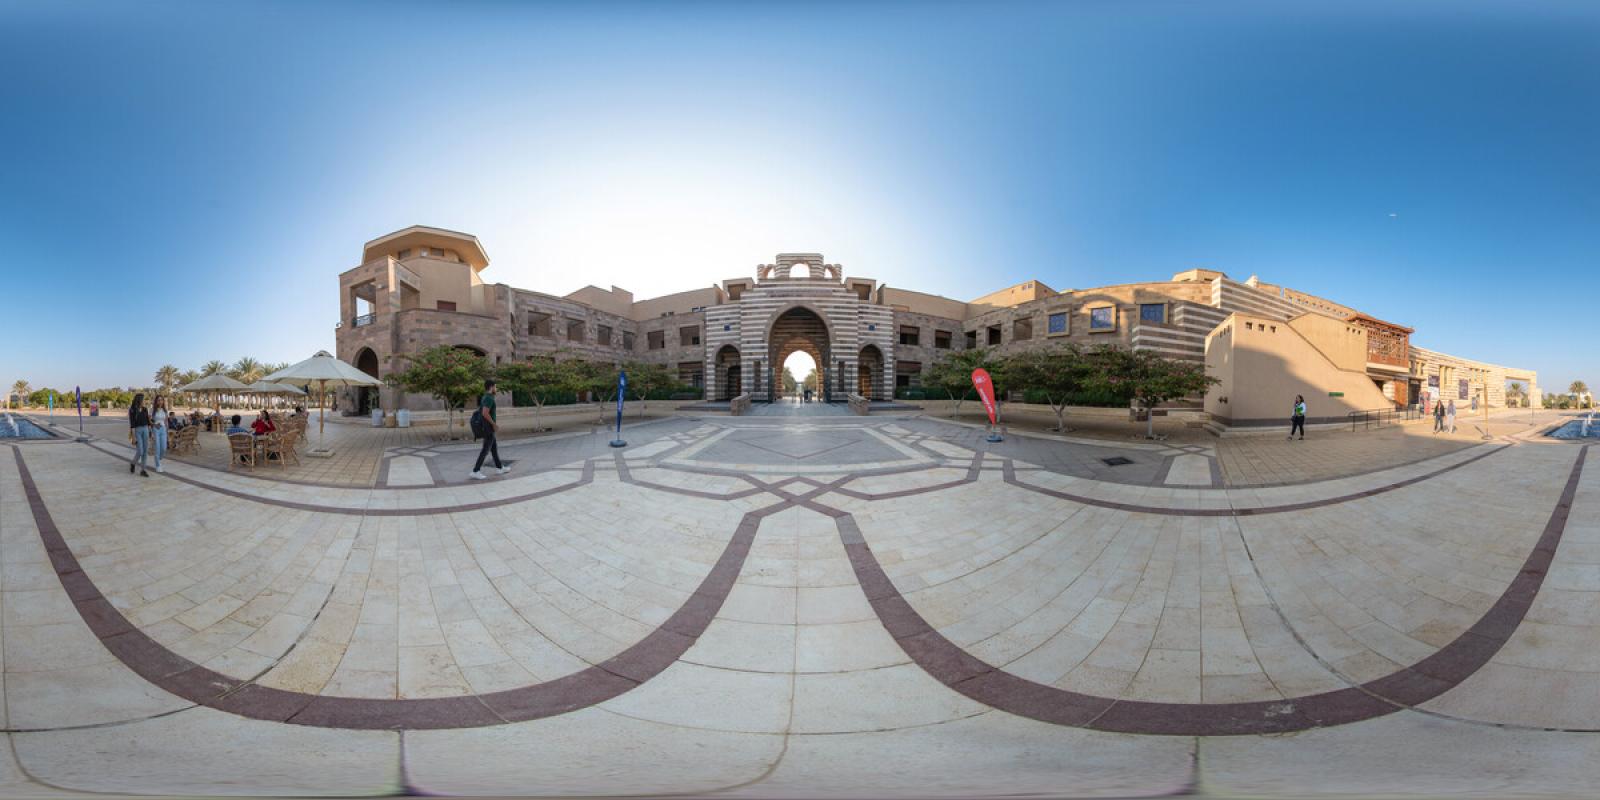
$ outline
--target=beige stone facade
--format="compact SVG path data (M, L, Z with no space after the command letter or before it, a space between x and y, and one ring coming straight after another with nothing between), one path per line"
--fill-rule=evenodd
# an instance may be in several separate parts
M646 360L666 365L713 402L747 394L757 400L773 399L782 388L776 370L794 350L808 351L818 363L825 398L842 401L848 393L889 400L896 388L914 387L946 351L989 346L1003 353L1061 342L1132 347L1205 364L1223 382L1205 397L1205 408L1224 425L1243 426L1280 422L1294 394L1306 394L1317 420L1343 419L1350 411L1403 407L1463 386L1495 407L1505 404L1505 381L1522 380L1537 403L1537 375L1532 372L1467 360L1409 345L1412 330L1310 294L1250 278L1241 283L1216 270L1190 269L1168 280L1059 291L1035 279L966 302L853 277L815 253L787 253L748 276L657 298L637 299L625 289L589 286L561 297L481 280L490 258L475 236L417 225L366 243L360 265L340 275L341 319L337 333L338 356L378 377L404 367L402 355L442 344L468 348L500 363L563 350L587 359L606 361ZM346 411L432 407L429 398L403 396L389 388L344 393L341 404Z

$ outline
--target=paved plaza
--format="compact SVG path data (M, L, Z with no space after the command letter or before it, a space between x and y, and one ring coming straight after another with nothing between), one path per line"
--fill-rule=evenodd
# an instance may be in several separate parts
M116 437L20 443L0 450L0 637L7 749L0 752L0 796L111 794L439 794L812 796L1508 795L1592 796L1600 750L1600 474L1586 446L1537 436L1556 416L1500 421L1488 440L1403 429L1298 442L1201 439L1151 442L1029 435L989 444L980 429L914 413L858 416L773 408L748 418L682 413L629 426L619 450L605 429L577 429L501 444L513 472L481 483L464 480L477 446L403 432L344 429L345 445L370 435L360 486L175 461L145 481L127 474L127 449ZM1250 463L1295 453L1262 473L1282 480L1248 480ZM1319 450L1336 466L1297 470L1296 460ZM1409 454L1376 469L1370 452Z

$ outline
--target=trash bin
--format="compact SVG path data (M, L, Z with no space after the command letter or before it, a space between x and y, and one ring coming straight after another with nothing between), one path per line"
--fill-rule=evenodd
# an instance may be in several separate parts
M371 414L371 427L382 427L384 414L381 408L373 408Z
M408 428L410 425L410 417L409 410L404 408L397 411L396 415L398 428Z

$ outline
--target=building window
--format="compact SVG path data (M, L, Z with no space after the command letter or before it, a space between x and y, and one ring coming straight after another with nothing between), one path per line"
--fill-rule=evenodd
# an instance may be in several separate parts
M582 342L585 338L585 326L583 321L579 320L573 320L568 322L567 327L567 341Z
M664 349L664 332L659 330L647 332L647 350L657 350Z
M1166 320L1165 310L1167 306L1163 303L1157 303L1153 304L1140 304L1140 320L1144 323L1149 323L1164 324Z
M1048 314L1047 323L1047 333L1051 335L1059 335L1068 333L1068 315L1065 311Z
M948 350L952 348L952 332L943 330L935 330L935 349Z
M999 346L1002 342L1002 330L1000 326L996 325L987 327L987 346Z
M630 351L635 350L635 334L630 331L624 331L622 337L623 345L623 349Z
M700 329L696 326L689 326L680 328L680 346L686 347L700 345Z
M1090 331L1103 331L1115 329L1115 308L1110 306L1103 306L1090 309Z
M899 330L899 344L907 346L918 346L920 341L920 329L916 326L901 326Z
M1031 339L1032 333L1032 318L1021 318L1013 321L1013 341L1027 341Z
M444 311L456 311L456 303L449 301L443 301L441 300L436 302L437 310Z
M972 349L978 347L978 334L976 330L965 331L965 349Z
M602 325L597 328L597 339L599 345L606 346L611 346L612 327Z
M921 363L912 361L897 361L895 379L897 388L908 388L920 386Z
M551 336L550 314L539 312L529 312L528 330L529 336L536 336L547 337Z
M396 259L404 259L410 257L413 252L409 249L401 249L397 254Z
M695 388L701 388L703 379L703 365L699 362L678 362L678 379L682 383Z
M739 300L743 289L744 288L742 284L736 284L728 287L728 296L730 301L735 301Z

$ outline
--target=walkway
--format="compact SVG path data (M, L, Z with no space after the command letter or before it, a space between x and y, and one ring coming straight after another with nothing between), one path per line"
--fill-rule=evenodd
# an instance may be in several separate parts
M1600 747L1600 622L1600 477L1580 444L1495 440L1396 469L1280 488L1183 488L1079 475L1075 443L972 441L969 429L921 419L813 419L678 418L635 428L620 451L587 434L512 445L514 472L487 482L376 489L296 486L179 464L146 481L130 477L111 444L35 443L0 450L0 594L5 728L16 756L0 752L0 794L76 791L163 793L460 793L952 796L1028 793L1125 796L1254 793L1443 794L1500 786L1515 774L1519 791L1586 794ZM418 455L459 468L464 449ZM1163 444L1132 453L1173 463Z

